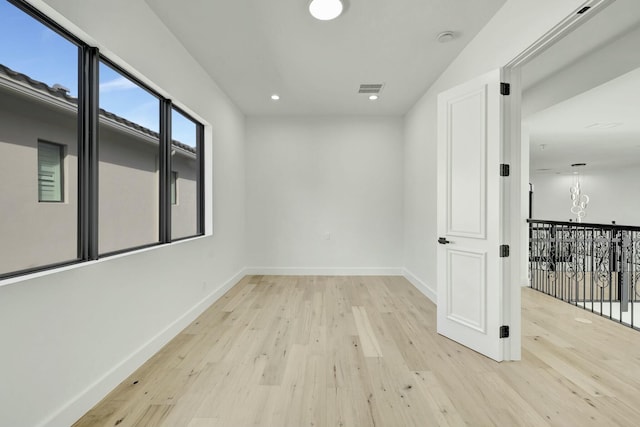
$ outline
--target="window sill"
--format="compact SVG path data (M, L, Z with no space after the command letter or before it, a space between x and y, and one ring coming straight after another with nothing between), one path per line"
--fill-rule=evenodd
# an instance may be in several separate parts
M0 279L0 288L17 283L55 274L86 267L120 258L165 248L172 246L184 244L212 236L209 234L204 234L204 235L189 237L173 242L165 244L160 244L133 250L105 256L97 260L87 261L79 261L69 264L44 270L27 273L17 276Z

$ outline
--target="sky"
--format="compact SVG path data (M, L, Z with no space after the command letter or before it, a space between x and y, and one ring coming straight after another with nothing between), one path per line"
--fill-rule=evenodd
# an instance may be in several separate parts
M68 88L71 96L77 97L78 89L78 47L74 44L6 1L0 0L0 45L0 63L35 80L41 81L51 86L58 84ZM99 80L100 87L99 100L101 108L154 131L159 132L159 100L154 96L103 63L100 63ZM172 115L172 138L195 148L196 125L175 110Z

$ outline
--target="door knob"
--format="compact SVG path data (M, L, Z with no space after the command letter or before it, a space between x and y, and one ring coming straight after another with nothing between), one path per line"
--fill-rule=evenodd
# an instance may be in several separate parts
M443 237L441 237L438 239L438 243L441 244L447 244L452 243L452 242Z

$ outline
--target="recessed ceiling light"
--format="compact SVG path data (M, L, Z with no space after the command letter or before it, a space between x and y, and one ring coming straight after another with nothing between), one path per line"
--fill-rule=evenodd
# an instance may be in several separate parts
M452 41L455 37L455 33L452 31L443 31L437 35L436 40L440 43L446 43Z
M325 21L332 20L338 17L342 14L343 10L343 5L341 0L312 0L309 5L309 11L312 16L317 19Z
M379 98L378 95L370 95L369 98L369 100L377 100Z
M280 99L280 96L276 94L272 94L274 95L271 95L271 99L275 101L276 101Z

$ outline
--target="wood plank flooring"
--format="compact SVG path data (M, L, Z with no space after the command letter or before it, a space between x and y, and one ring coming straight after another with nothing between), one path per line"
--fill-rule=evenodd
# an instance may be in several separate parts
M640 333L529 289L523 289L523 361L498 364L435 333L436 307L401 277L309 277L247 276L73 426L120 426L240 427L249 426L295 427L530 426L640 426Z

